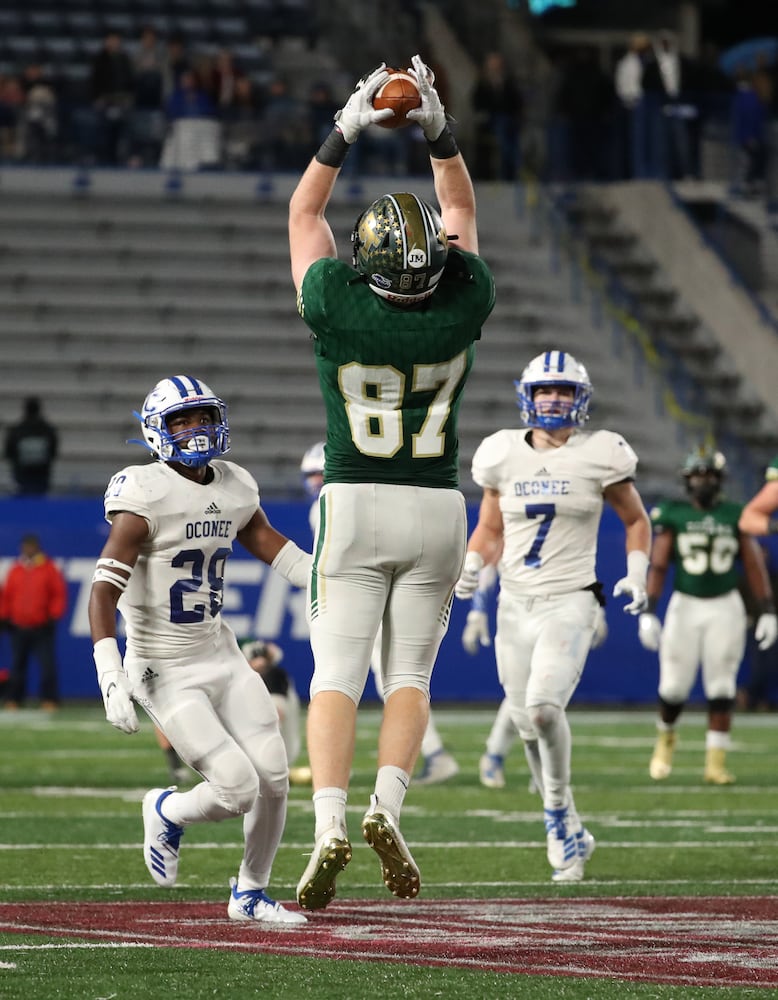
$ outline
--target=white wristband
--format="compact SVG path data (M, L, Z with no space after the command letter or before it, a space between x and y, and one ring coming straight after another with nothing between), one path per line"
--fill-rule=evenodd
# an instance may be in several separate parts
M627 553L627 576L633 579L638 580L645 585L649 564L649 559L645 552L641 550L634 550Z
M295 586L305 588L311 561L311 555L303 551L290 539L279 551L270 565L273 569Z
M93 656L97 671L99 684L103 675L108 672L123 669L122 664L122 657L115 637L105 637L94 644L93 651Z

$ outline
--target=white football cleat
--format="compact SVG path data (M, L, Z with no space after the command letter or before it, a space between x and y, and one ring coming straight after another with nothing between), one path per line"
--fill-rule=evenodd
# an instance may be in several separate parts
M228 907L228 915L230 919L238 921L252 921L269 924L301 925L307 923L307 919L303 914L285 909L282 905L269 897L263 889L252 889L239 891L237 879L231 877L230 881L231 891Z
M424 758L423 770L418 775L412 779L414 784L421 785L427 785L445 782L459 773L459 767L453 756L443 749L441 749Z
M501 755L485 753L481 757L479 763L479 778L482 785L489 788L501 788L505 787L505 776L503 767L504 759Z
M575 835L577 858L573 864L563 869L555 870L552 874L552 882L577 882L583 880L585 864L593 854L596 846L595 837L583 826Z
M180 840L184 833L184 828L173 823L162 815L160 807L166 798L176 790L174 786L168 789L151 789L143 798L142 812L144 825L144 861L149 872L156 883L165 887L173 887L177 878Z

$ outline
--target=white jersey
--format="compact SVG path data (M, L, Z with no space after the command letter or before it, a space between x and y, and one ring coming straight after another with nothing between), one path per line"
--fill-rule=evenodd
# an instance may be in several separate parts
M115 514L125 511L139 515L148 522L149 533L118 606L126 624L128 650L141 657L178 658L201 648L210 639L214 642L222 626L221 616L225 565L237 534L249 521L260 505L257 484L247 471L231 462L215 461L209 464L214 474L212 482L203 485L185 478L163 462L125 468L112 477L104 497L105 517L110 522Z
M488 437L479 446L472 461L472 477L479 486L498 491L504 529L504 545L499 571L502 590L516 596L562 594L588 587L596 581L596 551L604 488L635 476L638 456L621 436L610 431L574 432L562 447L536 450L528 442L529 431L525 429L504 429Z

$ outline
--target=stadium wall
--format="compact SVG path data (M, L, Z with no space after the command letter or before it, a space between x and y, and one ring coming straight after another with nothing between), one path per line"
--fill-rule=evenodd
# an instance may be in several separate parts
M37 532L45 551L59 562L69 583L69 608L58 630L58 654L62 698L75 700L99 697L89 639L87 608L93 566L108 534L100 498L8 498L0 500L0 581L5 577L24 533ZM245 555L238 544L227 568L223 613L239 637L256 636L277 641L285 651L285 663L304 698L313 667L305 615L305 596L264 565ZM622 600L609 600L607 610L609 636L605 646L591 653L574 701L582 704L623 705L652 704L655 700L658 675L657 658L638 645L636 620L622 612ZM433 700L452 702L495 702L503 697L495 669L493 647L485 648L473 658L463 651L460 640L470 602L454 601L450 628L440 652L432 683ZM625 570L623 527L608 508L601 522L598 573L608 595ZM273 524L303 547L310 549L307 502L263 504ZM0 635L0 667L8 666L10 651L6 635ZM32 663L29 688L33 698L37 692L37 664ZM471 530L477 519L477 505L468 508ZM365 698L376 699L375 691L370 678ZM698 684L692 699L703 700Z

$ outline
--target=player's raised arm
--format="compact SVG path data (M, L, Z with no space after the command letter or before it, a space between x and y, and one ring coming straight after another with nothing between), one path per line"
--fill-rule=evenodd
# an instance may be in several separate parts
M336 256L336 243L331 229L324 215L336 180L349 149L367 125L379 122L394 113L389 109L377 110L372 107L372 99L376 91L389 77L384 64L362 78L344 106L335 116L336 124L305 171L290 200L289 215L289 232L291 267L295 288L299 289L308 267L318 259Z
M434 86L434 76L418 55L413 57L411 72L416 79L421 99L421 105L418 109L407 112L406 117L420 125L427 141L436 193L440 207L442 219L447 233L457 235L456 246L464 250L478 253L475 194L469 172L449 126L444 107Z

